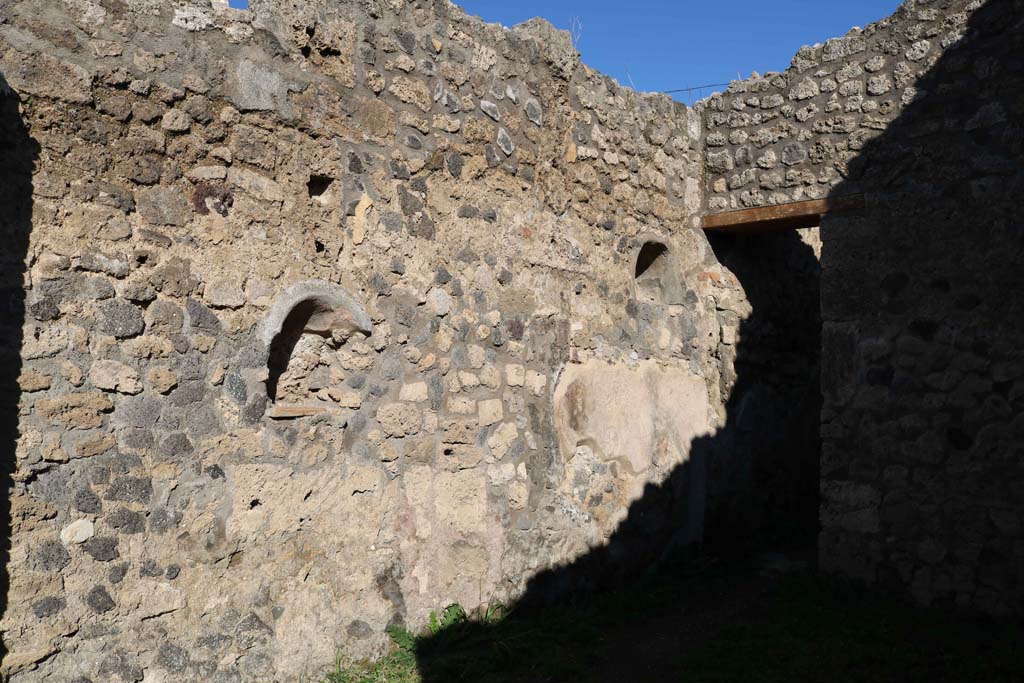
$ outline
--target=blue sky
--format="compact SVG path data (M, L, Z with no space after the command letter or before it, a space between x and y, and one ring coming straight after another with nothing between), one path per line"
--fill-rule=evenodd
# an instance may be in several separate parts
M568 29L577 24L579 36L578 47L585 63L616 78L619 82L646 91L663 91L726 82L754 71L783 70L799 47L844 34L851 26L862 26L893 13L900 0L729 0L718 2L703 0L478 0L460 0L460 4L470 13L510 26L540 15L560 28ZM678 94L677 98L687 102L708 91ZM232 6L245 6L244 0L231 0Z

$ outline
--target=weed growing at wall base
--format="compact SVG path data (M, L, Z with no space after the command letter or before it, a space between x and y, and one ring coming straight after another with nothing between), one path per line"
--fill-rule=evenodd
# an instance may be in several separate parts
M460 605L456 603L445 608L438 614L435 610L430 613L426 633L418 636L399 626L394 625L387 627L387 632L392 641L394 648L390 654L375 665L347 668L340 658L336 660L334 669L323 678L322 683L417 683L422 681L417 664L417 650L422 649L423 644L446 633L450 635L460 628L473 628L498 622L507 615L507 609L502 603L494 603L480 608L471 615Z

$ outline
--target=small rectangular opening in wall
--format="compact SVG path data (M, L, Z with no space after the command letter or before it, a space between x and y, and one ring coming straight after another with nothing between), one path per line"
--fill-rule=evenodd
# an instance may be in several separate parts
M815 200L811 200L707 215L702 218L702 228L707 231L743 233L768 233L819 226L823 215L835 213L862 211L865 205L864 195L856 194Z

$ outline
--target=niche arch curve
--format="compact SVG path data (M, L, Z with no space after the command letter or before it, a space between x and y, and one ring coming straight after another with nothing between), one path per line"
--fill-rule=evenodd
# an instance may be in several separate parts
M638 236L635 244L631 261L634 292L636 300L662 305L681 305L685 303L687 290L683 282L682 264L671 241L664 237L652 234Z
M369 336L373 333L372 321L362 304L347 290L339 285L318 279L294 283L280 294L259 325L257 335L266 350L267 372L265 382L267 401L272 404L278 403L278 382L288 368L295 346L304 335L315 335L341 343L357 333Z

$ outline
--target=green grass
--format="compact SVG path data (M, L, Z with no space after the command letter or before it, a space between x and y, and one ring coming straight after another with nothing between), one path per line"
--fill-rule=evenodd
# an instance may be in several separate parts
M335 668L322 679L323 683L419 683L421 679L418 673L416 656L412 651L399 648L393 653L372 666L349 668L344 667L341 661L336 662Z
M416 636L396 628L391 631L395 651L374 665L344 669L339 665L323 683L562 683L592 681L716 683L738 681L758 683L829 680L838 682L901 681L1024 681L1023 637L1020 627L983 621L941 611L917 609L838 582L811 575L795 575L772 581L761 579L748 569L686 578L656 577L621 592L603 595L579 605L528 613L496 609L469 616L455 605L432 617L427 632ZM651 642L664 639L651 657Z

